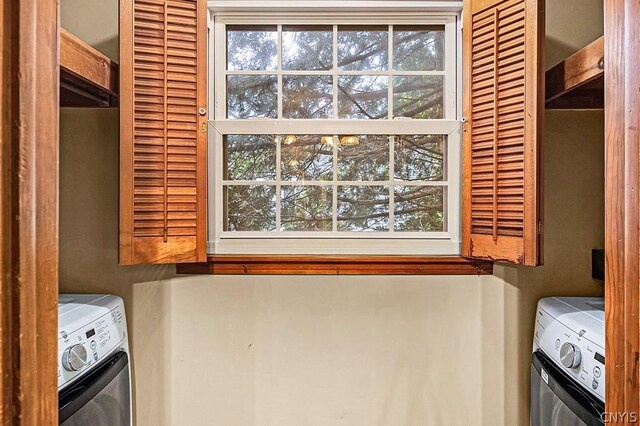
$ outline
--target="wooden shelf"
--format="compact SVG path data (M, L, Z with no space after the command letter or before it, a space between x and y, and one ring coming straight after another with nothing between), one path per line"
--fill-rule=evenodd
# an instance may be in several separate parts
M602 109L604 105L604 37L601 37L572 55L546 72L546 109Z
M178 264L177 269L178 274L249 275L257 274L266 275L448 275L492 275L493 267L492 262L470 260L457 256L362 256L318 255L314 256L280 255L210 255L206 263Z
M65 30L60 27L60 107L117 107L118 81L118 65L106 56Z

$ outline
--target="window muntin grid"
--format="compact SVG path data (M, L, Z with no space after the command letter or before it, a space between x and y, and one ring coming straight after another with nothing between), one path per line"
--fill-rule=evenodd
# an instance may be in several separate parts
M266 223L262 231L287 233L298 230L321 232L417 232L421 234L447 231L446 209L447 174L447 135L297 135L225 135L223 143L225 177L222 181L224 216L223 232L260 232L255 223ZM327 213L319 218L310 212L309 221L316 223L323 221L322 227L305 229L289 225L282 210L293 187L299 188L313 188L326 198L321 209ZM357 210L366 215L367 205L371 205L369 226L353 224L353 211ZM407 226L406 221L416 222L421 213L424 220L422 228ZM349 195L363 198L362 204L346 201ZM241 192L251 199L242 203L235 194ZM417 213L412 221L406 217L408 213ZM411 209L400 208L404 204L414 205ZM438 214L426 214L438 207ZM385 201L380 203L370 204L375 200ZM430 204L417 207L428 200ZM328 220L333 226L323 225ZM412 196L407 195L407 190L412 191ZM253 163L250 170L246 163ZM417 162L425 167L416 167Z
M215 68L215 118L212 122L216 155L215 190L214 223L210 247L216 252L226 252L221 241L227 240L231 253L238 249L238 244L231 244L231 239L269 239L268 247L284 247L282 252L291 252L290 238L299 239L300 243L328 247L317 239L326 241L350 239L363 240L383 238L392 244L391 239L432 240L429 248L420 252L429 253L454 254L458 252L459 204L459 137L457 91L458 78L457 63L456 19L438 19L445 24L435 26L443 32L443 60L428 70L412 69L411 63L400 71L394 59L396 49L389 49L386 69L350 70L339 66L337 50L340 24L327 25L324 21L306 25L296 25L295 30L314 29L331 34L331 66L304 70L283 64L287 55L283 53L281 45L283 37L292 27L291 20L271 26L277 34L277 65L268 70L226 69L226 47L216 43ZM225 139L239 135L271 137L275 140L314 134L332 137L338 140L346 136L357 137L388 137L389 165L388 179L345 180L339 173L338 165L341 146L336 143L331 152L331 175L316 179L288 180L284 167L275 167L269 176L256 179L226 179L223 164ZM228 76L275 76L277 83L277 118L227 119L226 100L226 84ZM389 205L389 218L385 230L366 232L346 229L337 218L340 207L339 198L341 188L375 189L386 188ZM377 119L340 119L339 91L335 90L341 78L385 77L387 82L385 99L388 107L387 114ZM432 135L444 138L443 174L436 179L404 175L394 168L396 139L417 135ZM229 189L242 186L272 188L273 225L266 231L247 230L230 232L227 214ZM439 78L442 82L442 96L441 117L434 119L394 117L394 79ZM288 78L301 78L305 77L330 78L332 88L330 112L323 117L308 120L302 115L294 117L286 113L284 97ZM404 196L408 189L441 191L427 196L442 196L443 216L441 229L417 230L395 218L396 205L411 206L414 201ZM305 227L291 227L287 219L290 206L284 198L293 192L316 192L323 187L331 216L331 227L321 220L316 221L312 231ZM388 45L393 46L394 29L427 28L402 21L402 25L383 25L387 29ZM214 40L226 39L226 21L237 26L238 20L223 19L215 24ZM286 156L287 146L281 142L274 143L276 164L282 164ZM371 251L363 248L356 251L364 254ZM307 248L292 252L309 252ZM328 52L324 49L323 57L328 58ZM414 250L404 248L402 253ZM454 245L443 244L447 240Z
M447 96L454 91L447 91L447 71L446 66L448 54L445 47L445 26L389 25L334 25L330 26L302 25L230 25L225 28L226 45L220 48L226 53L224 66L226 103L226 119L253 119L257 118L278 119L444 119ZM320 59L304 67L299 65L289 66L290 49L284 44L290 33L332 35L330 57L326 45L311 50ZM415 57L426 50L414 47L412 56L402 51L406 49L401 42L412 38L406 34L417 37L417 41L429 38L433 57L426 59L422 69L417 69ZM306 95L307 99L317 98L319 109L305 113L287 107L295 94ZM411 95L415 98L423 97L424 101L415 108L399 108L400 100ZM355 59L371 54L368 62ZM373 44L368 42L368 36L378 38ZM360 45L362 53L352 51ZM314 98L313 93L323 95ZM255 103L259 97L263 102ZM401 54L401 61L395 58ZM254 107L250 111L247 104ZM309 92L301 93L305 88Z

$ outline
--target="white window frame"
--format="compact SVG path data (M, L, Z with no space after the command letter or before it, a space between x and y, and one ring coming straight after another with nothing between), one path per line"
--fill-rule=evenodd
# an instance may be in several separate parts
M269 254L452 255L460 255L461 215L461 31L461 2L405 1L260 1L260 7L253 1L217 1L209 2L209 117L208 202L209 206L208 235L208 253L213 254ZM221 166L223 138L224 134L257 134L261 133L280 135L293 134L359 134L364 135L447 134L447 162L448 180L435 182L408 182L397 186L434 185L440 186L446 184L447 232L358 232L307 232L285 231L255 232L223 232L223 204L222 193L223 171ZM215 40L226 40L226 26L235 24L278 25L279 35L282 25L303 23L313 25L367 24L400 25L443 25L445 29L445 45L448 50L455 45L455 53L445 55L445 71L433 71L433 75L445 75L445 118L428 120L398 119L393 120L299 119L254 119L248 120L226 119L226 49L219 49ZM281 80L284 71L280 70L272 72ZM295 71L296 76L314 73ZM275 208L280 209L278 196ZM389 206L393 212L393 198ZM279 95L279 113L282 107ZM360 76L367 72L355 72ZM278 48L279 63L281 53Z

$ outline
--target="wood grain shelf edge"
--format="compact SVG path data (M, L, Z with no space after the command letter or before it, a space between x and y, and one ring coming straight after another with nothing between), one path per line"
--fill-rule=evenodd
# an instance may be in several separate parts
M60 27L60 105L64 107L117 107L118 85L118 64L109 58L72 34Z
M545 77L545 103L547 109L600 109L604 107L604 37L600 37L547 71Z
M183 263L177 265L177 274L245 275L491 275L493 271L493 263L468 259L458 256L344 256L322 255L307 256L295 255L210 255L207 262L199 263Z

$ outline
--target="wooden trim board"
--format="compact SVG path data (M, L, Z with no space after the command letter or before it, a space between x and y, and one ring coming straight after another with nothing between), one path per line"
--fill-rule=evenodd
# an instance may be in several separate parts
M632 0L605 0L605 67L606 71L605 92L605 257L606 394L606 407L610 421L616 414L616 424L637 424L630 416L634 415L637 419L640 414L639 356L640 350L640 200L638 192L640 184L640 72L640 3Z
M58 103L59 68L58 63L58 0L0 0L0 198L0 424L17 426L36 425L58 425L57 370L58 233Z
M191 264L178 264L177 272L181 274L203 274L226 275L232 274L299 275L491 275L493 270L493 264L489 262L469 260L456 256L426 257L414 256L332 256L326 255L308 256L286 255L216 255L208 257L208 262Z

